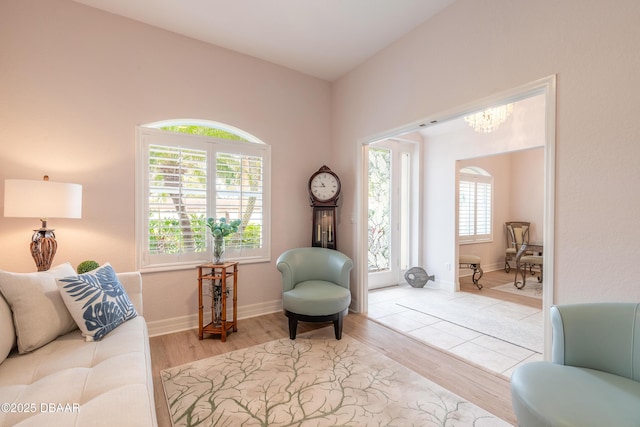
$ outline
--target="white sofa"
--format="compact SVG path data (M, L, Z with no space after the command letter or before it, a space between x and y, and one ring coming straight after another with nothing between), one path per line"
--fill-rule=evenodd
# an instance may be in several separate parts
M138 315L115 328L99 341L86 341L77 328L32 351L19 354L15 344L16 329L11 321L11 307L0 293L0 341L7 342L7 336L13 336L13 348L6 358L0 353L0 426L120 426L157 426L155 409L148 333L142 310L142 276L136 272L116 274Z

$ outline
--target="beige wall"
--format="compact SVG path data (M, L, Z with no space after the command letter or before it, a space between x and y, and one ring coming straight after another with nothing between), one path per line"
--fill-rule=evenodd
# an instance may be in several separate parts
M544 214L544 149L538 149L524 150L511 154L511 177L509 221L527 221L531 223L530 242L543 242L544 236L543 232Z
M555 301L561 303L585 301L636 301L640 299L640 288L633 266L639 253L640 228L635 226L640 213L640 203L635 195L640 181L639 157L640 107L634 96L640 83L640 57L637 53L640 36L640 3L634 0L619 0L613 5L605 0L459 0L430 21L386 49L334 84L332 103L334 151L337 167L352 170L345 178L344 189L349 193L357 192L361 142L371 135L376 135L500 92L555 74L557 78L557 125L555 239ZM342 225L341 234L352 237L346 252L356 257L356 224L350 223ZM358 207L356 197L345 202L343 217L357 217Z
M118 271L135 269L134 212L135 129L138 124L173 118L196 118L220 121L249 132L272 146L273 219L272 262L241 266L239 300L244 314L275 306L281 298L280 276L275 267L275 258L287 248L308 245L311 214L306 189L308 177L325 163L331 165L327 148L330 137L330 85L325 81L65 0L30 1L3 0L0 21L0 187L6 178L40 179L46 173L54 181L82 183L84 191L83 216L80 220L51 220L49 226L56 229L59 247L55 262L71 261L74 266L86 259L111 262ZM150 322L197 314L196 269L144 275L145 316ZM28 246L31 230L40 226L38 219L0 218L0 268L15 271L34 271Z

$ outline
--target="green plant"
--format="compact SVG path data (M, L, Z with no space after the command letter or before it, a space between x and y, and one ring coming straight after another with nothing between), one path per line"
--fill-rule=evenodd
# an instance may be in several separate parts
M226 218L222 216L218 221L211 217L207 219L207 226L211 232L213 237L225 237L238 231L238 228L241 223L241 220L232 220L228 222Z
M78 274L82 274L93 270L99 267L99 264L95 261L91 260L87 260L82 262L78 265L76 270Z

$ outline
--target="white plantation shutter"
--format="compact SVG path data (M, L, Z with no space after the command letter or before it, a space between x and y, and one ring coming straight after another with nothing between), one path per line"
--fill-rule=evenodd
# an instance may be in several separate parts
M136 238L139 269L159 269L188 267L212 260L210 231L204 226L208 217L225 217L231 220L239 219L243 222L237 234L228 237L226 257L231 260L260 261L269 259L269 234L268 195L270 148L265 144L216 138L207 136L186 134L140 127L138 131L138 160L136 208Z
M264 204L265 159L261 156L242 152L244 147L236 146L236 152L216 152L216 197L215 202L216 218L241 219L240 231L228 239L226 247L230 254L237 256L245 256L252 257L257 255L256 248L260 248L263 244L265 231L263 225L265 221Z
M490 241L492 238L492 204L493 178L484 171L478 168L465 168L460 172L459 189L459 241L462 243L469 243L483 241ZM483 173L476 172L481 170Z
M205 150L198 150L181 147L171 147L151 144L149 148L148 198L149 228L147 242L150 255L165 254L182 254L206 250L202 243L205 239L203 228L195 229L190 219L194 217L205 217L207 212L207 154ZM172 241L162 236L179 236L179 240Z
M492 202L491 195L492 191L490 183L476 182L476 236L484 236L486 239L491 233L492 216L491 211Z
M474 222L475 220L475 186L473 182L461 180L459 186L459 236L472 236L475 232Z

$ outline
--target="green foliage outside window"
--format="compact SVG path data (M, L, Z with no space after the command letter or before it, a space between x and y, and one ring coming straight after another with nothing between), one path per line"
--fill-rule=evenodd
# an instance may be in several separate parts
M236 134L221 129L209 127L194 125L177 125L175 126L165 126L160 128L161 130L184 133L196 135L200 135L213 137L223 139L251 142L247 140Z
M160 253L173 254L182 252L185 246L192 247L195 252L201 252L206 250L206 240L205 217L190 215L191 234L193 241L186 245L184 241L184 231L180 228L181 222L178 218L152 219L149 220L149 248L151 253Z
M176 218L170 218L161 220L153 219L149 221L149 231L150 251L153 253L161 253L174 254L182 252L185 246L184 241L184 234L180 227L180 221ZM193 247L195 252L201 252L206 251L206 247L208 235L206 225L206 219L204 215L199 216L191 215L190 218L193 240L193 245L188 246ZM261 231L261 226L258 224L248 224L243 230L239 246L246 248L255 248L260 247ZM233 236L228 236L227 239L231 238Z

